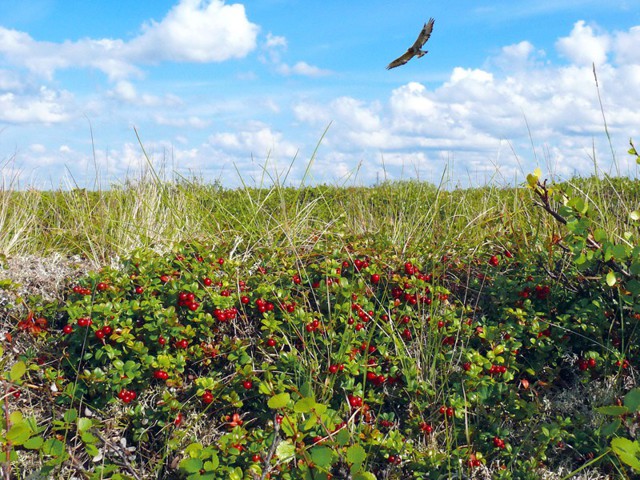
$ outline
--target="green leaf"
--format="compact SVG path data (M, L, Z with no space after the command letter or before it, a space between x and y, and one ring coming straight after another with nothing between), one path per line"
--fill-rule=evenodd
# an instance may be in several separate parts
M624 400L624 405L632 412L636 412L640 411L640 388L635 388L630 391L625 395Z
M208 461L206 462L205 463L204 467L206 471L216 471L219 466L219 458L217 454L213 453Z
M49 439L43 444L42 451L45 455L48 455L56 457L61 457L65 450L65 446L64 443L57 439L53 438Z
M40 449L44 442L43 438L39 436L29 438L27 441L24 442L23 447L27 449Z
M612 435L617 431L621 424L621 420L617 417L615 420L601 428L600 433L603 437L608 437Z
M63 418L66 423L70 423L74 422L77 418L78 417L78 413L76 409L75 408L71 408L64 412Z
M596 411L605 415L614 416L618 416L629 413L629 409L624 406L605 406L596 408Z
M19 361L13 365L10 371L9 378L12 382L18 382L24 374L26 371L26 366L24 362L23 361Z
M376 480L376 476L373 474L369 472L359 472L354 475L353 476L353 480Z
M184 453L189 455L191 456L195 456L204 448L202 444L200 443L191 443L185 448Z
M636 221L640 220L640 211L636 210L633 210L629 215L629 216L632 220Z
M336 443L341 446L348 444L350 440L350 436L349 431L345 428L339 431L335 437Z
M284 433L288 436L292 436L296 434L297 428L297 416L287 416L282 419L281 424L281 428Z
M608 239L607 232L603 229L598 229L594 230L593 236L595 241L600 243L604 242Z
M9 416L9 419L12 424L16 424L22 422L24 417L20 411L14 411L16 412L12 412Z
M280 460L285 463L291 460L295 457L295 447L290 440L285 440L278 444L276 451L276 457Z
M78 431L83 432L87 430L93 426L93 424L92 420L86 417L83 417L78 419L77 423L77 427Z
M203 461L198 458L188 458L181 461L179 465L181 469L185 470L188 473L196 473L200 471L203 467Z
M316 403L314 397L306 397L294 403L294 411L297 413L306 413L311 412L314 407Z
M289 403L290 397L289 393L281 393L276 395L269 399L268 404L269 408L274 409L280 409L284 407Z
M606 276L606 282L609 287L613 287L615 285L616 281L616 277L614 272L610 270Z
M321 446L314 446L310 451L313 462L319 467L325 469L331 466L333 458L333 453L331 449L327 447Z
M533 173L534 174L528 174L526 178L527 182L530 187L534 187L538 181L541 175L541 170L538 168L536 168Z
M31 430L26 423L22 422L21 423L15 424L10 428L6 435L7 440L11 442L15 445L22 445L28 440L31 435Z
M240 467L236 467L229 475L229 480L242 480L243 476L243 473L241 468Z
M356 444L351 446L347 449L347 461L352 464L361 465L364 461L366 457L366 453L364 448L360 444Z
M92 457L97 457L100 453L99 449L93 444L91 443L85 443L85 450L88 455Z
M303 427L303 430L306 431L310 430L318 424L318 422L319 418L317 414L313 413L312 413L307 420Z
M612 440L611 445L613 450L623 462L630 466L636 471L640 471L640 444L636 441L632 441L626 438L616 438Z
M94 436L94 435L87 431L85 431L80 436L82 440L85 444L94 444L98 442L98 438Z

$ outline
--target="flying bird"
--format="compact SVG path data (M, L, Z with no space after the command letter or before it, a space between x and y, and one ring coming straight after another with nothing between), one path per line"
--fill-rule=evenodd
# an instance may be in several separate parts
M429 52L421 50L421 49L431 36L434 24L434 20L432 17L423 27L415 43L401 56L390 63L386 68L391 69L405 64L415 56L419 58Z

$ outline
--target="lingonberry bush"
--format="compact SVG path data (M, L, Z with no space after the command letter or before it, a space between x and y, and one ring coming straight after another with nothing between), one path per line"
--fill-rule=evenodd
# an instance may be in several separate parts
M419 248L400 252L372 236L325 235L322 239L299 248L267 246L240 251L237 245L209 242L180 243L170 254L139 249L116 268L105 268L80 279L71 286L62 305L31 306L15 335L36 336L50 345L25 353L19 363L4 366L5 412L0 440L9 461L18 463L28 450L39 453L41 473L52 475L73 471L89 478L356 478L540 478L542 470L568 473L589 467L614 475L629 476L638 470L636 432L639 404L634 378L640 355L638 344L640 249L637 236L640 214L630 211L619 232L607 230L603 216L585 198L560 186L547 186L536 171L527 182L542 215L558 223L546 239L525 239L512 229L469 255L452 246L446 255ZM16 392L46 389L53 394L52 423L12 410L8 401L21 401Z

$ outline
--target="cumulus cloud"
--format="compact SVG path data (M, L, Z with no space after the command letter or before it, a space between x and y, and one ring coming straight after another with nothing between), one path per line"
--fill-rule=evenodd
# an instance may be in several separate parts
M127 56L144 61L154 62L165 60L180 62L217 62L244 57L255 48L258 26L248 21L244 6L240 4L226 5L223 0L183 0L172 8L161 22L152 21L143 26L143 33L127 44Z
M50 79L56 70L73 67L94 68L103 72L113 80L123 79L140 73L138 64L152 64L164 61L201 63L210 62L220 62L235 58L242 58L255 49L259 27L248 20L243 4L225 4L224 0L181 0L160 22L151 21L142 26L141 33L129 41L118 39L84 39L59 43L36 40L26 33L0 26L0 53L11 62Z
M617 32L614 41L614 46L617 63L622 64L640 64L640 50L637 45L640 45L640 26L636 26L631 28L628 32Z
M0 122L16 124L35 123L54 124L63 122L69 120L72 116L72 111L73 97L69 92L63 91L59 92L43 86L38 91L24 95L16 95L10 92L4 93L0 93Z
M596 35L593 28L588 26L582 19L574 24L573 30L568 37L564 37L559 39L556 44L558 51L576 65L590 65L593 63L600 65L604 64L607 60L607 56L611 42L609 35Z
M247 125L245 129L231 132L218 132L211 135L208 139L208 145L212 147L246 155L255 155L259 157L267 157L273 154L279 157L287 157L292 158L297 153L297 148L291 143L285 140L281 132L274 131L268 126L259 122L254 122L253 124Z

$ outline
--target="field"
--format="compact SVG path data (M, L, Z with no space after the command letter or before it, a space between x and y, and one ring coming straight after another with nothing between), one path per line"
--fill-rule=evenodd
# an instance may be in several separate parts
M417 182L387 182L371 187L303 186L247 187L231 190L192 179L164 182L152 170L117 187L46 192L17 189L9 178L0 192L0 317L3 415L0 424L3 478L350 479L469 478L632 478L640 472L640 447L635 439L640 418L640 393L638 389L640 304L640 186L628 178L591 177L555 184L533 171L522 185L460 189Z

